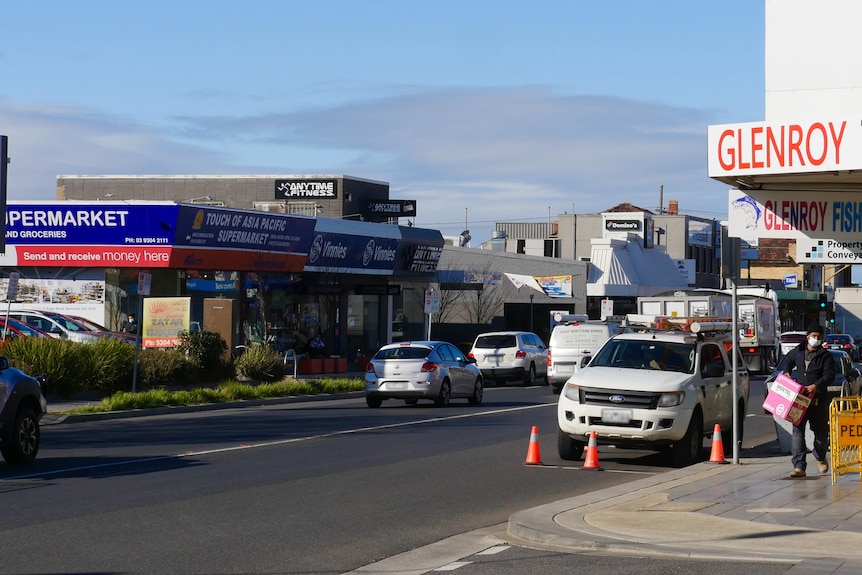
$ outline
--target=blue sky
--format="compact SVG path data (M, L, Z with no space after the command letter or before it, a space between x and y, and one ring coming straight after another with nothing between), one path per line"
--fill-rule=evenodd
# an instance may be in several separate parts
M656 210L662 184L664 203L676 198L683 213L720 219L726 217L727 187L707 178L707 125L764 120L764 4L754 0L715 2L665 1L509 0L250 0L240 3L219 0L131 2L36 0L5 5L0 26L0 133L9 136L9 195L11 199L55 199L56 175L143 174L342 174L389 182L393 198L418 200L416 224L456 236L468 225L475 243L488 239L494 221L544 221L562 212L597 213L624 201Z

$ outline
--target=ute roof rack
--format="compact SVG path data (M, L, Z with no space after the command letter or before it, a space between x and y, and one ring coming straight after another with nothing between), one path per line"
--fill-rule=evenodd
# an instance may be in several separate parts
M563 314L557 322L559 324L569 325L589 322L598 323L621 323L625 321L626 315L615 315L603 316L597 320L591 320L587 314Z
M695 316L660 316L645 314L626 314L626 325L646 331L680 331L695 334L707 333L728 332L732 331L732 318L726 318Z

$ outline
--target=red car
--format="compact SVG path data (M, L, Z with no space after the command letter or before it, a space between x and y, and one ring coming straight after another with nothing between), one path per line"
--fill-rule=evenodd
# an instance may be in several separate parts
M11 318L0 317L0 338L5 339L13 337L50 337L50 335L40 329L15 319Z

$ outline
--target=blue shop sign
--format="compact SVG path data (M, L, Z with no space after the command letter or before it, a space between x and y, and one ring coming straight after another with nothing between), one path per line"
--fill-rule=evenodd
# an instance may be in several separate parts
M177 232L174 246L212 248L306 254L315 219L306 217L228 209L223 208L180 205L177 221Z
M237 281L233 280L211 280L199 278L192 278L186 280L186 287L188 291L206 292L210 293L233 292L238 291Z
M27 203L9 202L6 211L6 242L15 245L88 245L133 246L171 246L174 239L174 232L179 206L173 203L156 204L131 201L101 201L93 203L59 202L51 203Z
M327 232L314 233L304 271L343 273L355 272L373 275L389 275L393 273L397 254L398 238L375 237Z

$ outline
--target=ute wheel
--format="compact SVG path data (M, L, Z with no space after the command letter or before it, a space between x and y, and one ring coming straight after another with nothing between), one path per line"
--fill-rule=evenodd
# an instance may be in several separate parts
M450 384L448 379L445 379L442 383L438 397L434 399L436 407L443 407L448 406L450 402L451 390Z
M536 371L535 364L531 363L528 370L524 375L523 380L523 386L530 386L535 385L536 381Z
M700 458L703 442L703 430L702 415L697 410L692 417L684 437L672 445L671 452L674 466L679 467L684 467L693 464Z
M580 441L575 440L568 434L558 429L558 452L561 459L568 460L577 460L581 459L585 447L585 443Z
M379 408L382 404L382 399L378 397L366 396L366 402L369 408Z
M40 429L38 419L33 409L28 407L20 407L17 413L12 428L0 447L0 452L7 463L15 465L32 463L36 457L40 444Z
M481 405L483 398L483 387L484 389L482 378L478 377L474 385L474 390L473 395L468 398L469 405Z

